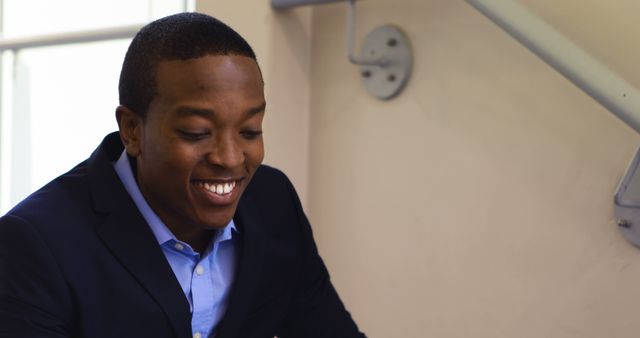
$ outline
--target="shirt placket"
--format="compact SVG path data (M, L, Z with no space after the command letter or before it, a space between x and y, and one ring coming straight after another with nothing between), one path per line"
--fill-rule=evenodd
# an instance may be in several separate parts
M192 278L192 284L191 293L193 306L192 321L193 337L198 338L207 337L210 329L213 325L213 306L212 301L214 298L212 280L212 270L209 261L212 255L207 255L197 263L193 271Z

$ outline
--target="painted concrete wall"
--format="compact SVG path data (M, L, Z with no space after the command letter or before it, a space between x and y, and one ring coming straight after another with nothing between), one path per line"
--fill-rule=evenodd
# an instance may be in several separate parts
M301 182L319 248L331 272L334 283L355 318L370 337L636 337L640 327L635 310L640 296L640 251L625 242L615 227L612 211L612 194L640 139L638 135L461 0L370 0L358 2L358 41L377 25L390 23L400 26L412 39L415 55L415 72L405 92L390 102L380 102L367 94L360 82L358 69L347 62L344 47L346 5L331 4L274 15L263 0L237 2L199 1L199 9L219 17L240 30L258 50L267 81L269 101L268 145L271 163L292 168L294 177ZM295 143L281 134L295 133Z

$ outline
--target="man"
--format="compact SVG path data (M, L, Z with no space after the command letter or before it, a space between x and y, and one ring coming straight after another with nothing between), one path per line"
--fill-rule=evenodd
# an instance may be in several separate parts
M120 132L109 135L87 161L40 189L0 219L0 337L276 337L363 337L338 297L314 243L311 230L291 183L278 171L263 165L262 121L265 109L262 78L252 48L235 31L213 18L202 14L186 13L163 18L146 26L135 36L126 55L120 78L120 106L115 110Z

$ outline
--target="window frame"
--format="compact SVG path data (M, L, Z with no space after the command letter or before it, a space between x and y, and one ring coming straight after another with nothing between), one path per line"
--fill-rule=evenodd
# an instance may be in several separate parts
M12 169L13 149L12 145L13 133L11 126L13 126L13 119L18 113L13 104L16 93L14 89L15 81L14 77L16 57L21 50L33 48L59 46L131 38L152 18L147 21L136 24L113 26L96 29L86 29L50 34L41 34L8 38L0 36L0 215L6 213L18 201L13 201L11 196L12 192L11 182L13 177ZM183 12L190 12L195 11L195 0L181 0L183 3L182 8ZM5 12L4 0L0 0L0 34L3 31L4 24L3 20ZM153 2L159 0L148 0L151 9Z

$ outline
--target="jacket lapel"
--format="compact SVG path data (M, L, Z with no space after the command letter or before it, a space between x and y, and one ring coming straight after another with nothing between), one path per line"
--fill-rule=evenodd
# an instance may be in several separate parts
M236 242L238 255L238 259L235 280L229 297L227 310L223 318L216 328L216 338L227 338L236 337L240 328L244 321L255 297L256 288L263 273L264 245L266 226L259 221L256 207L244 197L239 204L234 220L237 224L240 231L240 240Z
M112 253L119 261L139 282L164 311L173 327L177 337L186 338L191 337L191 316L188 303L181 288L149 227L122 185L111 164L112 159L122 151L122 147L117 136L112 134L108 136L90 158L88 165L88 174L94 206L97 211L105 215L105 221L96 227L98 234Z

